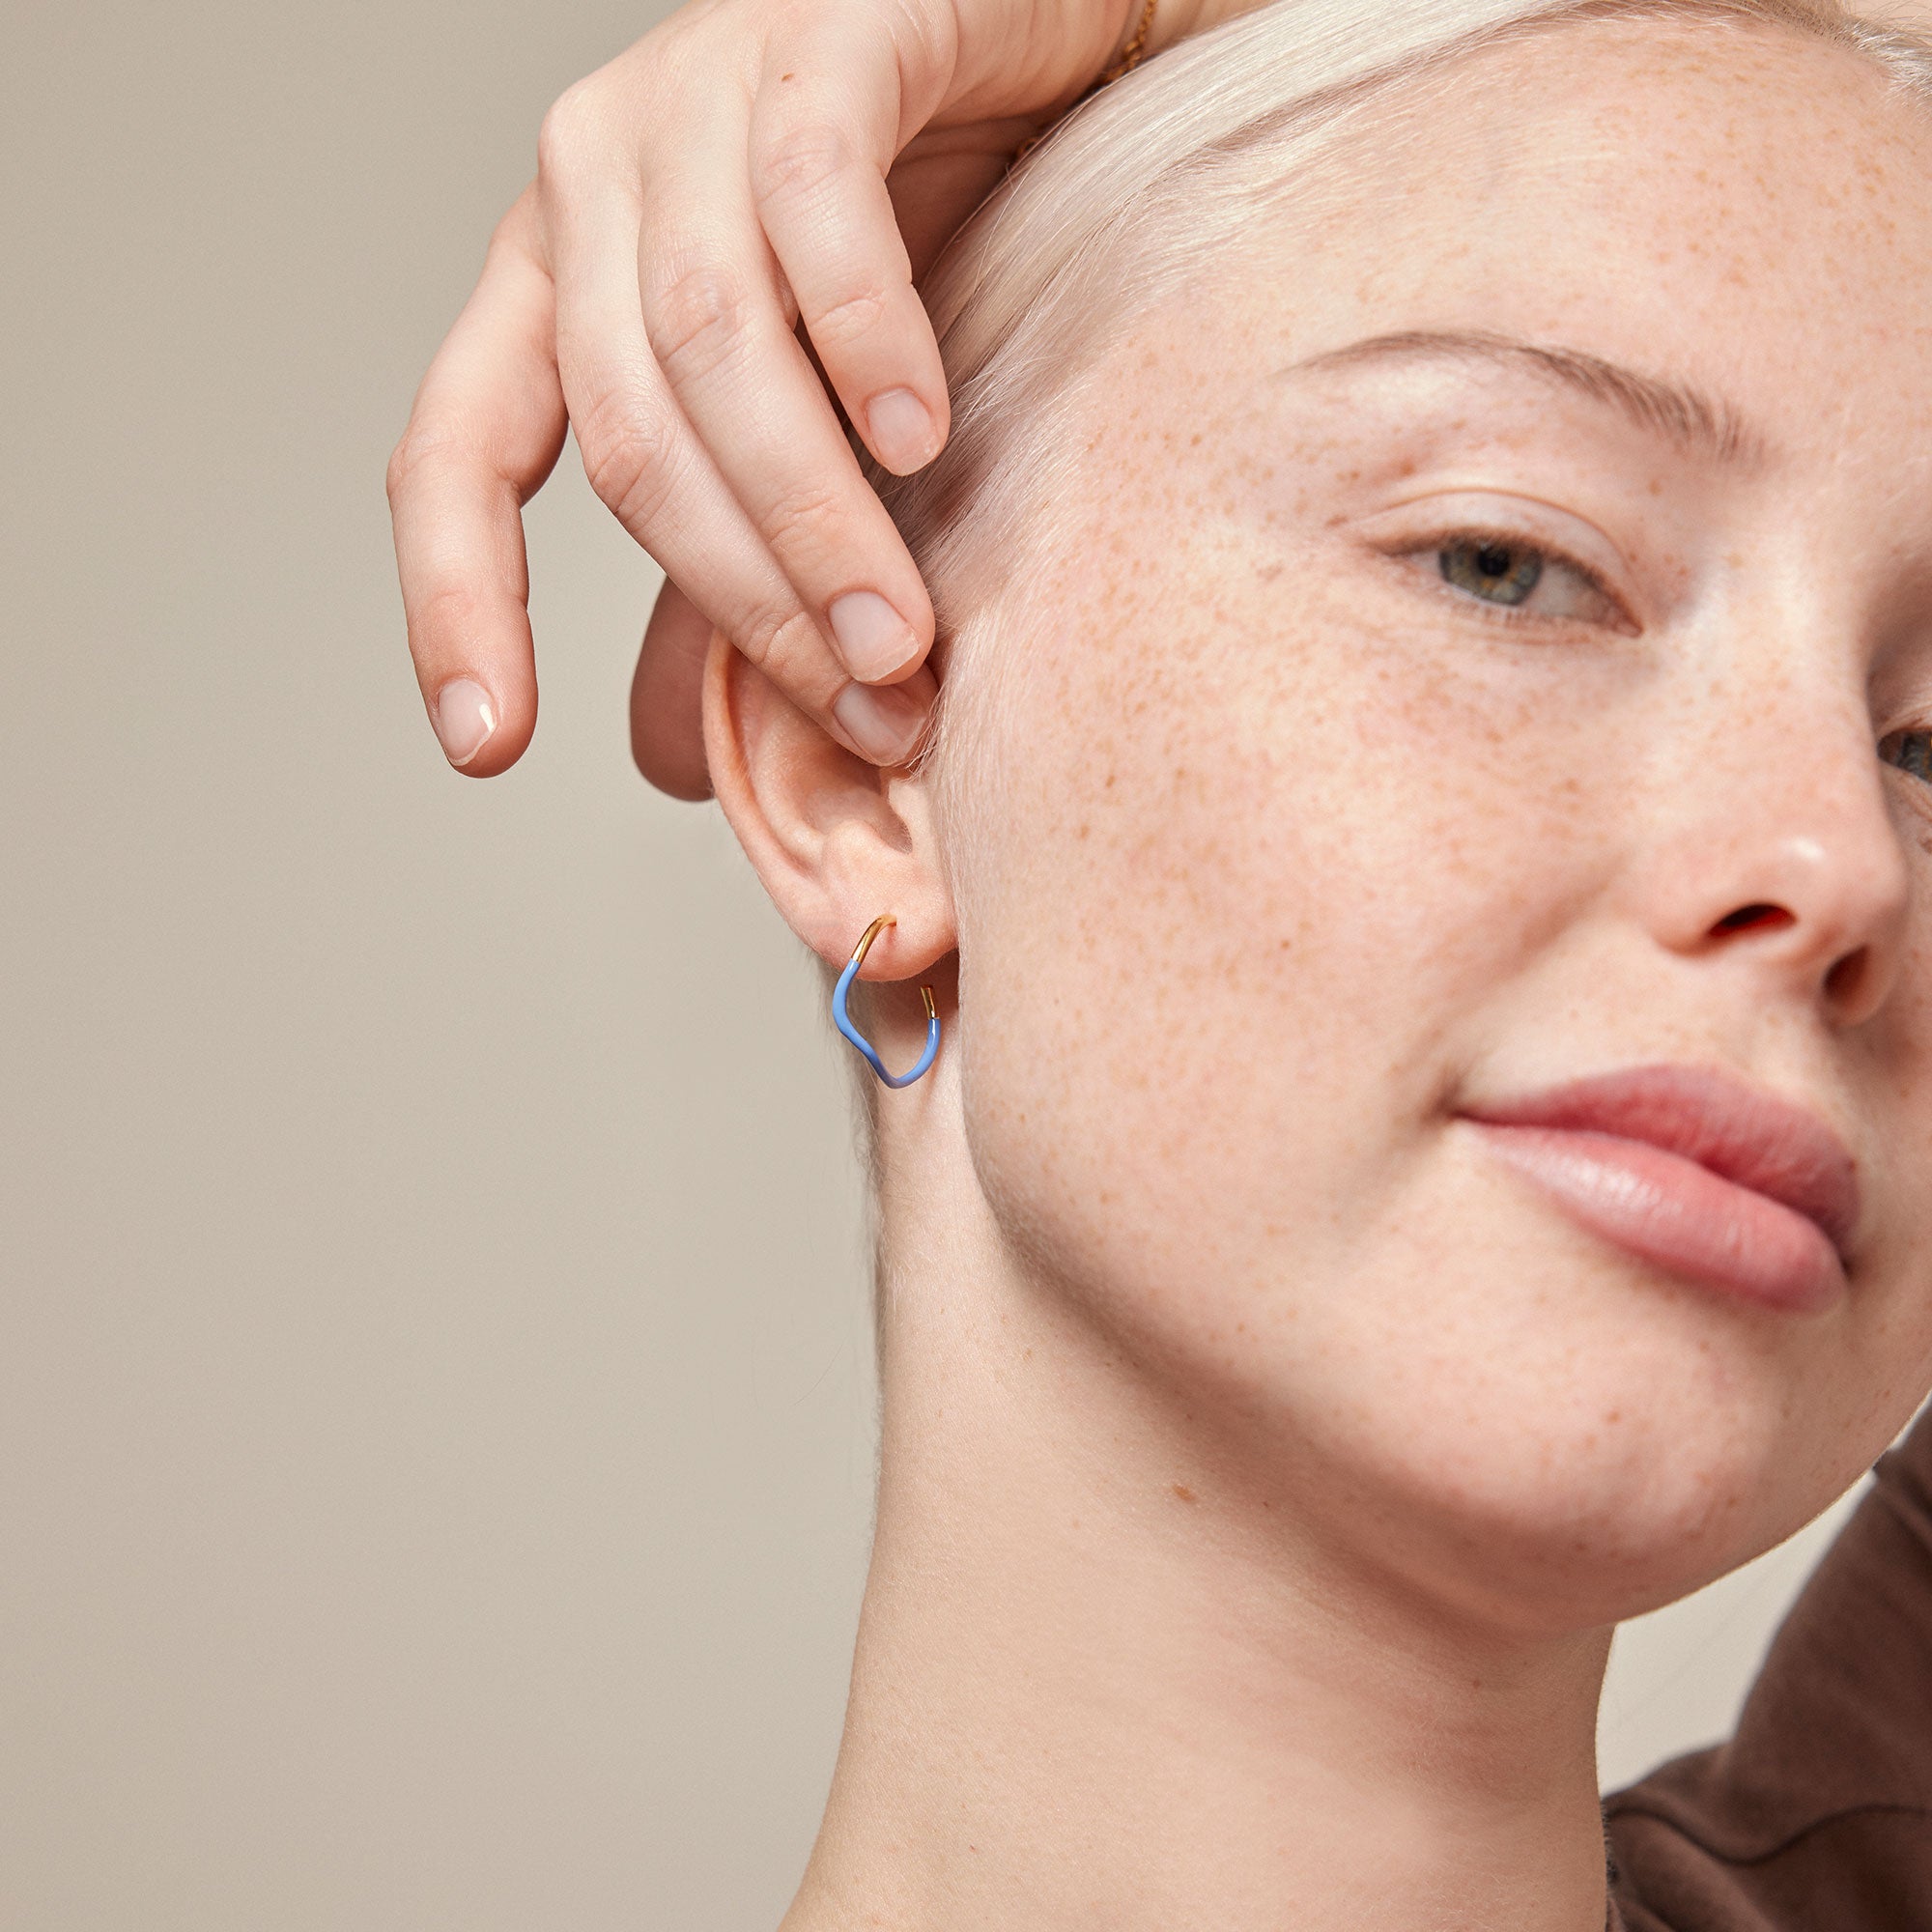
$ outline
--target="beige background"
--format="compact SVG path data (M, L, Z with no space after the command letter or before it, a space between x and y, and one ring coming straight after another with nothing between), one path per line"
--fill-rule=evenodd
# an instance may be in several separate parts
M480 786L448 774L422 721L401 640L381 474L417 376L472 278L490 224L525 181L544 105L656 17L598 0L543 12L488 0L333 7L43 5L6 19L0 338L4 343L6 755L0 766L0 1926L44 1932L660 1927L738 1932L776 1921L808 1847L834 1749L867 1530L871 1401L859 1208L842 1070L817 1016L818 987L711 811L656 798L628 766L621 701L655 572L591 500L572 452L529 516L546 705L535 748L513 776ZM1605 1721L1607 1781L1719 1731L1816 1535L1622 1639Z

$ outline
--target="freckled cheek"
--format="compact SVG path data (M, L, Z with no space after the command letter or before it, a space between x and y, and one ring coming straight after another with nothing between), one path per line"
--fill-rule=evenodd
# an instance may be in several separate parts
M1422 653L1390 653L1345 611L1295 606L1233 554L1130 597L1097 595L1111 622L1064 637L1037 682L1042 730L1011 747L1015 790L1009 856L969 977L969 1011L985 1043L982 1070L1036 1128L1051 1121L1042 1160L1074 1190L1102 1186L1119 1160L1158 1176L1144 1197L1141 1240L1161 1221L1164 1189L1184 1205L1203 1186L1274 1209L1283 1161L1330 1187L1341 1137L1358 1150L1389 1135L1425 1062L1439 1066L1463 1020L1526 961L1542 923L1534 901L1564 849L1563 768L1577 763L1490 690L1474 692Z

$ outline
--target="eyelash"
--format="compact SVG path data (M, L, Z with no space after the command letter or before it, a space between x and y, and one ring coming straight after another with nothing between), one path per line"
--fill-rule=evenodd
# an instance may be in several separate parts
M1613 611L1620 627L1635 633L1640 627L1626 606L1598 572L1559 548L1504 527L1459 526L1436 531L1419 543L1408 543L1391 555L1436 566L1440 588L1463 607L1478 607L1488 620L1510 624L1542 624L1590 621L1585 619L1551 616L1489 601L1458 587L1439 576L1439 559L1444 553L1457 548L1497 548L1534 556L1545 567L1554 566L1573 574Z
M1881 760L1922 785L1932 785L1932 727L1906 727L1889 733L1880 739L1877 748ZM1928 740L1928 751L1918 761L1923 769L1915 770L1906 764L1886 757L1887 747L1896 745L1902 749L1905 741Z

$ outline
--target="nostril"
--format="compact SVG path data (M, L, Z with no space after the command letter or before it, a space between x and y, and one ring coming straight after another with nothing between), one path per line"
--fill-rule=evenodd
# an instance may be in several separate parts
M1828 997L1840 1008L1854 1006L1861 998L1865 979L1865 972L1871 956L1868 949L1861 947L1837 960L1825 977L1825 990Z
M1795 923L1795 916L1785 908L1766 902L1756 902L1737 909L1720 919L1712 928L1712 936L1724 936L1747 930L1775 931L1783 929Z

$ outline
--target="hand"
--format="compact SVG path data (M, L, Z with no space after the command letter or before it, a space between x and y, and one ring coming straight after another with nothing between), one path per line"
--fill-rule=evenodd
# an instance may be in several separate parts
M567 92L545 118L537 177L497 228L478 285L428 372L388 475L410 643L432 722L453 764L477 777L502 772L524 752L535 724L536 691L521 508L553 469L570 423L597 495L668 572L632 693L633 749L646 777L679 797L707 796L697 699L710 630L720 628L807 714L873 763L899 763L915 746L931 706L932 607L910 557L859 469L825 385L882 466L908 474L937 455L950 426L939 351L913 281L1004 171L1016 148L1087 87L1140 21L1141 0L695 0L614 61ZM1194 23L1200 0L1161 0L1160 41Z

